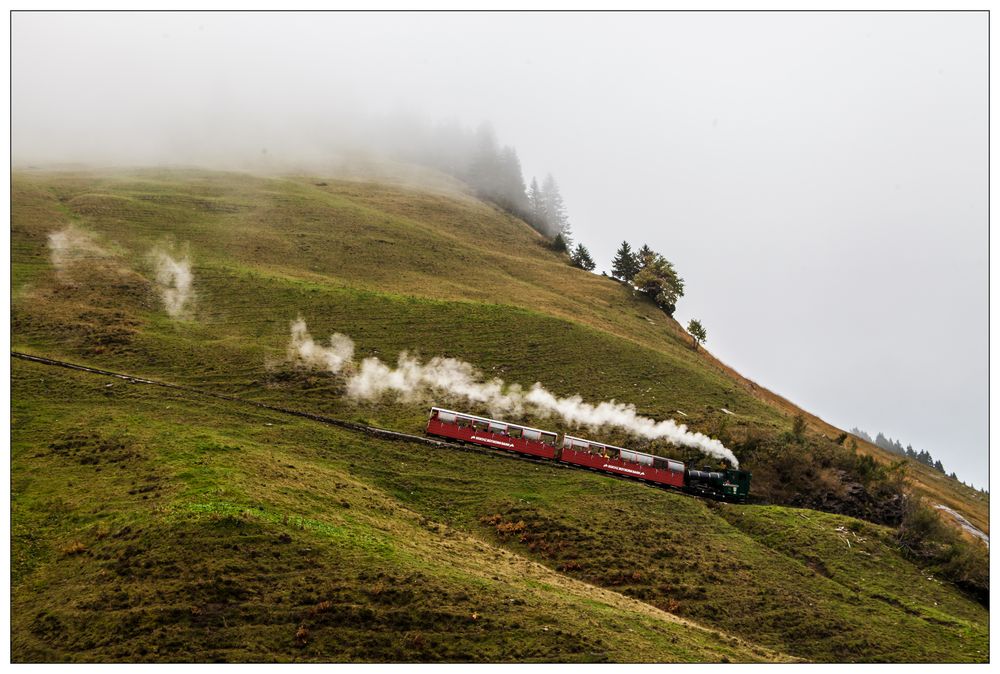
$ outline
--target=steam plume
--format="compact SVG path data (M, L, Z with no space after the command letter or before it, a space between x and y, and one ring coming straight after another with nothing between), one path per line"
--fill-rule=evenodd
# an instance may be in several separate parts
M90 234L79 229L72 225L68 225L64 229L50 233L47 238L51 261L59 273L65 273L69 266L81 261L108 256L107 252L93 240Z
M375 357L364 358L359 368L347 377L347 394L354 399L372 401L391 393L406 401L416 401L436 396L458 398L488 407L491 414L520 416L528 412L541 417L556 417L573 426L595 431L603 427L617 427L635 435L649 439L665 439L675 444L694 448L738 467L738 459L720 442L670 419L659 421L639 415L633 405L609 401L593 404L584 402L581 396L558 397L537 382L527 391L517 384L507 384L500 378L486 380L472 364L452 358L435 357L424 363L404 351L399 355L396 367L391 367ZM292 323L289 356L293 361L337 373L348 369L355 346L350 338L340 333L331 336L329 347L316 344L308 332L305 321L300 318Z
M337 333L332 335L330 339L330 346L326 347L316 343L308 332L306 323L301 317L291 324L291 340L288 346L288 354L289 360L314 368L327 370L334 374L339 373L344 367L352 361L354 349L353 341L345 335Z
M159 290L167 313L173 318L183 318L186 314L187 307L193 296L192 284L193 280L190 261L186 256L178 261L164 251L158 251L154 253L156 265L156 278Z

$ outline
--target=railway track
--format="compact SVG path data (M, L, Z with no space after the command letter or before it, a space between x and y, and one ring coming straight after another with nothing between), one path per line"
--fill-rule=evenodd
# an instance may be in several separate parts
M273 412L284 415L298 417L391 441L417 443L432 446L513 459L560 468L573 468L571 466L557 462L490 448L462 443L454 443L357 423L295 409L283 407L201 389L82 365L65 361L38 356L11 350L11 357L26 361L114 378L137 384L160 387L199 396L209 397Z
M199 396L208 397L257 408L284 415L302 418L389 441L414 443L527 462L561 469L586 471L610 478L640 483L649 487L674 493L681 493L698 498L705 498L700 495L681 491L677 489L629 476L600 471L594 469L478 445L445 441L348 421L337 418L251 400L201 389L132 375L24 353L11 350L11 357L48 366L57 367L118 379L133 383L164 388Z

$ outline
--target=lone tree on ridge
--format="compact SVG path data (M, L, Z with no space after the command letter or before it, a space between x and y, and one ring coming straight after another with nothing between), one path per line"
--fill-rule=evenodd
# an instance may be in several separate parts
M699 344L704 343L707 338L707 332L698 319L691 319L687 327L687 331L692 335L694 349L697 350Z

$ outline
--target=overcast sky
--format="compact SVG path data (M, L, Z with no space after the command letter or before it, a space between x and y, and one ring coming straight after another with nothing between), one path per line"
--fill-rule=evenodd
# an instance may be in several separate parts
M688 284L676 318L699 317L708 329L710 350L738 370L838 426L884 432L931 453L968 483L988 486L987 329L988 142L987 17L985 13L324 14L14 14L12 41L12 147L16 164L53 161L201 162L230 153L269 151L313 159L327 151L333 129L351 129L351 121L406 111L434 120L491 121L501 141L517 147L527 177L553 172L562 188L576 236L590 247L600 269L607 269L620 239L649 244L672 260Z

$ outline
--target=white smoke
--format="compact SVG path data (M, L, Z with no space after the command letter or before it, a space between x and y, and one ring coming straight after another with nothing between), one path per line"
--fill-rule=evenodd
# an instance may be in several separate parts
M347 365L351 363L354 351L354 343L348 336L337 333L330 336L330 346L326 347L316 343L308 332L306 323L301 317L291 323L291 338L288 348L288 354L289 360L314 368L326 370L334 374L338 373Z
M435 357L424 363L403 351L394 368L375 357L365 358L358 369L347 376L347 395L359 400L375 400L392 393L407 402L441 396L462 399L485 406L491 414L521 416L527 413L542 417L556 417L574 427L584 427L593 432L604 427L617 427L637 436L653 440L664 439L678 445L694 448L738 467L738 459L720 442L670 419L659 421L639 415L633 405L609 401L592 404L584 402L580 396L558 397L537 382L527 391L517 384L507 384L499 378L486 380L476 368L467 362L451 358ZM354 345L350 338L340 333L331 336L329 348L316 344L308 333L305 321L300 318L292 323L292 334L288 349L291 360L335 373L346 369L353 355Z
M157 285L167 313L173 318L182 318L186 316L188 307L193 297L193 277L190 260L186 256L179 260L164 251L154 251Z
M107 251L97 244L90 234L77 228L73 225L69 225L63 229L49 233L48 238L48 246L52 263L60 274L65 273L71 265L96 258L102 258L108 255Z
M537 382L524 397L527 404L534 410L543 415L547 413L556 415L572 425L584 426L591 430L609 426L621 428L635 435L653 440L664 439L678 445L696 448L709 455L725 460L738 468L738 461L731 451L720 442L701 433L689 431L685 424L678 424L672 419L658 421L639 415L633 405L607 401L595 405L584 402L579 395L562 398L557 397Z
M363 360L360 369L347 381L347 393L352 397L365 400L373 400L391 392L408 401L427 398L429 394L445 394L485 405L494 414L505 413L519 415L523 413L523 392L518 384L506 385L502 379L483 381L482 375L469 363L451 358L436 357L424 364L404 351L399 357L396 368L391 368L377 358L371 357Z

